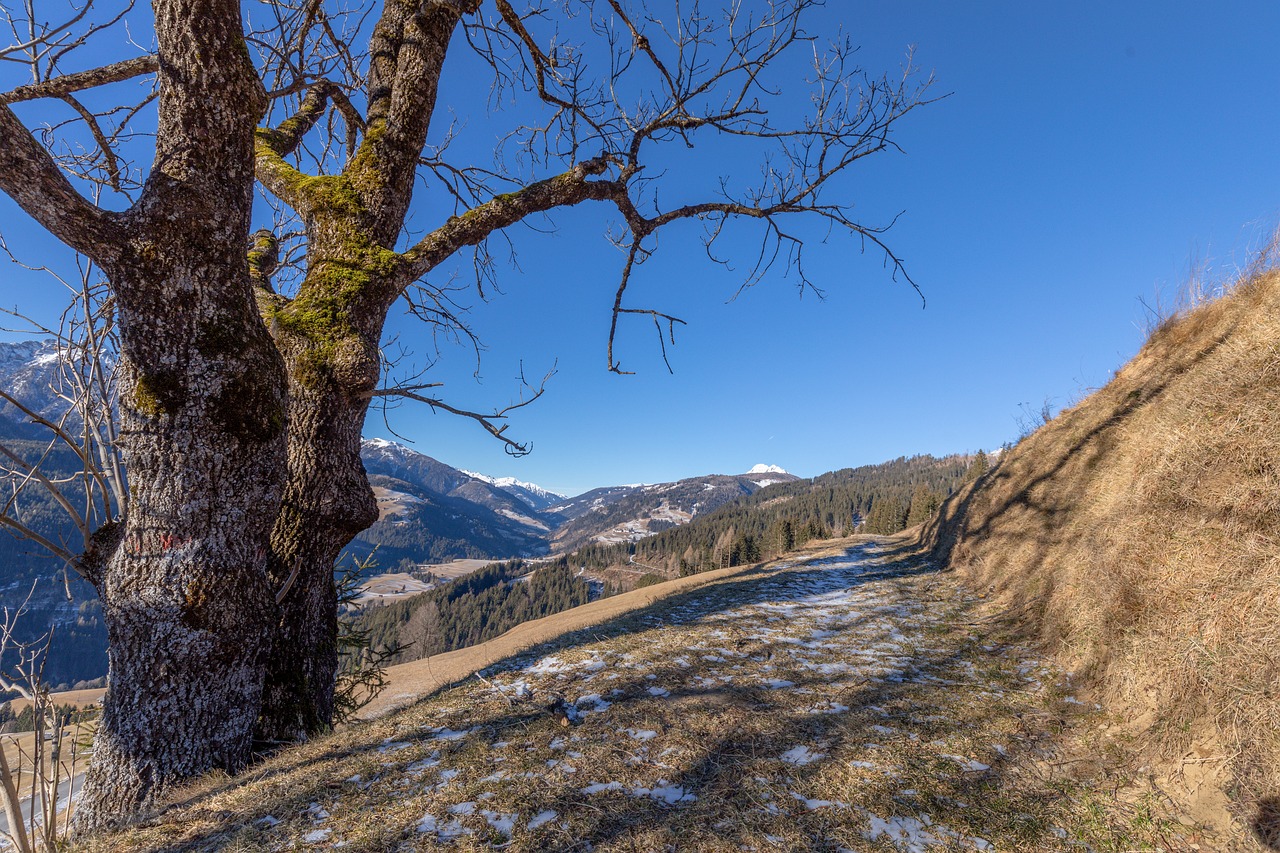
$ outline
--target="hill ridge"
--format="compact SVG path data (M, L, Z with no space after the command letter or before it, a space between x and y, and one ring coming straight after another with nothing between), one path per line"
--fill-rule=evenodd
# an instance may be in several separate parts
M977 483L957 493L922 535L937 556L1026 618L1029 628L1121 723L1115 735L1130 738L1164 791L1223 833L1222 850L1255 851L1280 845L1280 692L1274 627L1280 614L1280 379L1280 270L1246 274L1225 296L1167 320L1109 383L1017 444Z

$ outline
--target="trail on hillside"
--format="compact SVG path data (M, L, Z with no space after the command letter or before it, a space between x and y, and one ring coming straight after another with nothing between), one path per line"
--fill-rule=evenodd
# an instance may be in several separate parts
M492 667L473 680L385 719L286 754L262 769L258 783L208 793L119 849L281 849L295 845L358 850L682 851L777 850L871 851L1104 849L1115 831L1091 805L1091 790L1054 770L1055 734L1064 713L1080 705L1034 658L973 612L975 601L946 574L872 544L838 557L759 571L656 603L643 611Z

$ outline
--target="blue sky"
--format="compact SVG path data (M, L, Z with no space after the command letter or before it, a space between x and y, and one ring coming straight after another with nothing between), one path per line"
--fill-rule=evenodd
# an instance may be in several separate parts
M514 417L510 432L533 443L533 454L514 460L469 421L406 406L391 413L390 423L413 447L458 467L527 480L570 494L606 484L661 481L710 472L736 473L764 461L804 476L910 454L989 449L1017 436L1020 404L1063 406L1102 384L1141 344L1145 301L1174 294L1195 266L1227 277L1280 223L1280 167L1274 153L1280 134L1280 67L1273 59L1280 4L847 2L832 0L810 29L851 33L868 71L893 71L913 44L916 65L937 75L936 93L951 96L906 118L896 139L906 152L865 159L841 189L870 223L906 211L888 237L927 296L927 304L846 239L811 243L807 266L827 298L798 297L793 283L774 276L732 300L739 280L701 257L695 229L669 234L632 284L633 298L687 319L665 370L651 326L637 319L623 327L618 356L639 375L618 377L604 370L609 308L623 257L605 240L601 210L578 209L555 217L556 234L516 233L521 270L502 274L503 293L471 302L469 319L486 346L477 380L469 351L446 346L428 378L444 381L451 400L478 407L506 404L515 394L520 365L531 378L558 366L544 398ZM7 204L0 213L5 237L43 254L57 249ZM43 310L38 282L18 275L0 281L0 302ZM465 80L446 79L444 98L461 115L474 100ZM421 330L393 318L404 342L421 340ZM395 438L373 411L365 433ZM717 168L744 169L747 165L712 153ZM744 231L737 253L753 249Z

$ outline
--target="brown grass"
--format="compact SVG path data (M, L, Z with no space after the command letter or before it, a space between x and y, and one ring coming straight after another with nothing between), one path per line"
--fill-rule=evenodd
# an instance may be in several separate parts
M1203 817L1233 824L1232 850L1280 849L1266 839L1280 835L1274 804L1280 792L1280 272L1257 272L1224 297L1165 322L1109 384L1014 447L983 481L953 497L923 536L971 581L1029 620L1059 663L1093 688L1097 702L1127 718L1136 743L1167 785Z
M664 598L624 616L569 634L406 708L279 754L235 780L210 776L178 794L168 810L120 835L84 840L78 849L94 853L286 850L290 849L512 851L836 851L895 853L927 846L942 851L1185 850L1205 836L1173 821L1160 803L1144 799L1117 811L1109 792L1124 781L1105 774L1112 739L1097 729L1101 717L1072 699L1072 685L1036 661L1011 632L1016 626L985 614L983 603L909 549L861 545L852 556L750 569ZM1085 759L1060 749L1064 730L1095 733Z
M743 565L675 579L595 601L539 619L522 623L489 642L386 668L386 688L356 715L361 719L374 719L438 689L462 681L495 662L571 632L584 629L648 606L668 596L687 592L753 571L757 567ZM787 556L789 561L815 559L841 553L843 543L814 542Z

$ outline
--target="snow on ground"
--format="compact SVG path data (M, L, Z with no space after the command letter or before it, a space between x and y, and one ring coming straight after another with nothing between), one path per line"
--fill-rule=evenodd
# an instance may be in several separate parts
M866 547L842 556L752 575L663 601L620 622L575 634L559 646L501 663L474 680L377 724L378 738L323 775L344 781L321 789L292 813L263 803L240 824L257 827L262 849L351 846L355 849L472 849L719 850L980 851L998 849L1070 850L1072 841L1051 833L1046 806L994 787L1004 764L1036 742L1025 729L1033 694L1056 679L1024 650L979 643L958 616L968 605L958 585L933 573L886 566ZM998 789L1008 815L994 819L990 805Z

